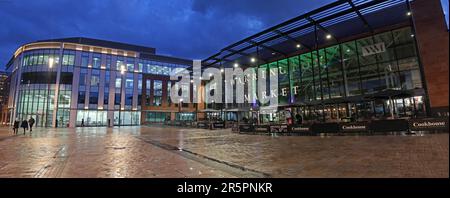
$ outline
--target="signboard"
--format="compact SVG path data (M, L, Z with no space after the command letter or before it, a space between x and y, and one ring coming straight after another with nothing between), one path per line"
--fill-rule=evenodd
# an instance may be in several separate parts
M336 133L340 131L340 128L338 123L316 123L311 126L311 128L312 132L317 133Z
M213 123L213 128L224 128L224 123L222 122L217 122Z
M288 131L287 127L288 129L287 125L271 125L270 128L270 132L286 132Z
M268 132L268 128L270 127L263 125L258 125L254 126L254 131L257 132Z
M448 131L449 127L449 123L448 119L442 118L433 118L429 119L411 119L409 122L409 126L411 131L437 130L441 130Z
M253 131L253 126L251 125L239 125L239 131L244 132L249 132Z
M371 121L370 126L369 124L369 129L374 132L398 132L407 131L409 130L408 121L406 120L401 119L397 119L395 120L375 120Z
M340 123L340 131L343 132L367 132L368 130L368 123L366 122L357 122L353 123Z
M385 52L386 50L384 42L380 42L382 43L378 43L371 45L363 46L361 47L362 53L363 56L367 56L371 55Z
M295 125L291 127L290 132L297 133L295 132L299 133L310 132L310 126L305 126Z

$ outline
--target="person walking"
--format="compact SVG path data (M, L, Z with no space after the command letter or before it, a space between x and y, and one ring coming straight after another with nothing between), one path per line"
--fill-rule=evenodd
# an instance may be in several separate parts
M30 128L30 134L32 132L32 128L35 122L34 118L33 117L30 117L29 121L28 119L28 123Z
M21 128L22 127L24 131L24 136L25 134L25 133L28 128L28 124L27 120L23 120L21 124Z
M18 132L19 125L19 121L17 119L14 121L13 128L14 134L17 134Z

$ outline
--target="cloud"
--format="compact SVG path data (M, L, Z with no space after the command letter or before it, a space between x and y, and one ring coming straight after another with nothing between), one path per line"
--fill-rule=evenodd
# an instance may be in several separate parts
M157 53L192 59L203 59L215 53L226 46L269 27L323 5L332 0L264 0L170 0L131 0L127 1L119 0L104 1L100 0L10 0L0 1L0 63L4 66L7 62L16 48L25 43L45 39L82 36L154 47L157 49Z

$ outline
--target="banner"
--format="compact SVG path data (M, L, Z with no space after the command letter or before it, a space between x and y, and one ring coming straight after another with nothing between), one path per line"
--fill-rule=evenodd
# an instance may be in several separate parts
M368 123L366 122L356 122L354 123L340 123L340 131L343 132L368 132Z
M411 131L416 131L439 130L448 131L449 127L449 123L448 118L431 118L425 119L427 118L423 119L411 119L409 122L409 127Z

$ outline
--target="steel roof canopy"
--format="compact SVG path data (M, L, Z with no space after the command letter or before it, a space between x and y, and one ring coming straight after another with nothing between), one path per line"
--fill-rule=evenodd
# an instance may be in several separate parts
M259 60L268 60L270 57L289 54L299 50L295 45L298 45L309 50L314 50L317 46L331 42L323 37L329 33L332 37L332 41L337 43L340 38L344 38L353 35L369 32L373 32L374 29L399 23L408 20L406 13L408 10L408 5L411 0L339 0L322 7L296 17L262 31L228 46L224 48L217 53L207 58L202 61L203 66L219 66L218 63L222 62L226 62L230 64L234 61L238 61L242 64L249 62L249 57L253 57ZM317 32L318 38L314 37Z

